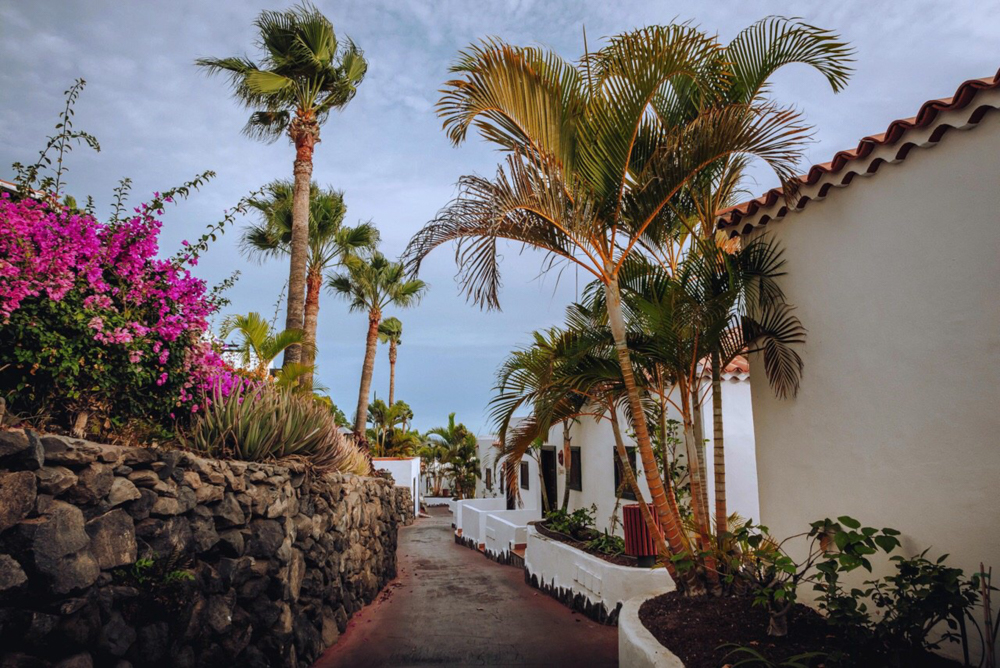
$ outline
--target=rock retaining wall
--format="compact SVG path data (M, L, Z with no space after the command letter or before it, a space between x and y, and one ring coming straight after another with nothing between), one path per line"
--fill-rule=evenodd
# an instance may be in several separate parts
M241 666L308 666L344 631L348 618L373 598L396 573L397 528L412 501L386 480L337 474L317 477L303 467L209 460L183 452L152 448L121 448L54 436L0 431L0 666L216 666L228 661Z

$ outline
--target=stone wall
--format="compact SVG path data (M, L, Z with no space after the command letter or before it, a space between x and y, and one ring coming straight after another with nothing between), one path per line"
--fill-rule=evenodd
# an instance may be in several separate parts
M389 481L345 475L316 476L300 466L208 460L184 452L153 448L123 448L28 432L0 431L0 666L211 666L227 660L241 666L309 666L344 630L349 617L372 599L396 573L397 528L409 501Z

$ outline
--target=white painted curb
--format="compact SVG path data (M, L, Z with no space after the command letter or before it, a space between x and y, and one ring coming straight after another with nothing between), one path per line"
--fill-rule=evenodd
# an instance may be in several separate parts
M618 625L619 647L619 664L621 668L684 668L682 661L661 644L644 626L639 617L639 608L644 601L673 590L669 588L639 596L625 601L619 615Z

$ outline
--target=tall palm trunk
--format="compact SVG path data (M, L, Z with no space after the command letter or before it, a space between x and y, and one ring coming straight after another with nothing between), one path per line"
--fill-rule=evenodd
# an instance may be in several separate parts
M716 351L712 356L712 392L713 414L713 461L716 523L716 535L720 537L728 530L728 518L726 488L726 480L723 413L722 409L721 356Z
M367 416L367 412L377 346L378 329L381 318L381 314L376 308L369 311L369 324L365 357L363 363L354 430L356 434L363 434Z
M616 451L623 475L639 506L640 514L653 536L659 535L659 531L652 530L656 525L638 483L629 461L626 448L621 433L620 425L613 403L610 410L612 430L614 435ZM664 564L675 583L682 581L672 561L665 559Z
M323 278L321 271L317 268L310 267L306 281L306 295L304 307L304 322L301 358L301 363L310 368L300 379L300 383L306 390L311 390L313 383L313 372L312 368L315 364L318 322L319 301Z
M619 286L616 278L611 278L605 285L608 316L630 406L632 410L639 452L652 501L662 528L662 532L651 520L647 520L647 526L657 545L657 549L665 563L674 555L685 553L692 554L682 527L675 500L669 495L659 475L638 387L634 376L628 347ZM689 570L677 584L692 593L700 593L701 587L694 572Z
M290 127L290 133L296 149L296 157L293 167L294 180L288 294L285 330L302 330L304 322L305 287L308 262L310 190L313 167L313 153L315 144L319 139L319 127L312 112L298 112ZM301 362L301 346L296 344L286 349L283 360L283 366Z
M564 511L568 510L570 494L571 464L572 464L571 453L570 423L568 420L563 423L563 454L565 465L564 487L561 508Z
M696 383L692 391L692 414L694 439L700 475L699 485L701 494L700 501L705 517L704 527L706 532L710 527L708 484L707 480L708 472L705 447L704 422L701 401L700 383Z
M390 407L395 404L394 398L395 396L395 368L397 357L397 345L395 341L390 341L389 355L390 371L389 402ZM406 430L406 422L404 418L403 430Z
M538 463L539 463L538 470L538 475L540 487L543 514L547 514L551 510L551 506L545 481L544 472L541 463L541 454L539 454Z

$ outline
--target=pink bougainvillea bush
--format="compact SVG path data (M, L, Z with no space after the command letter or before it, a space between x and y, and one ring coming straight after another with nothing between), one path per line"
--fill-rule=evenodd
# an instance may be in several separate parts
M70 427L81 414L88 416L91 430L115 429L138 420L164 434L189 421L218 387L224 394L236 379L210 342L208 318L215 309L202 282L187 269L195 260L158 260L159 211L143 205L129 218L107 224L77 210L28 198L18 199L0 195L0 393L7 399L8 411L24 416L47 416Z

